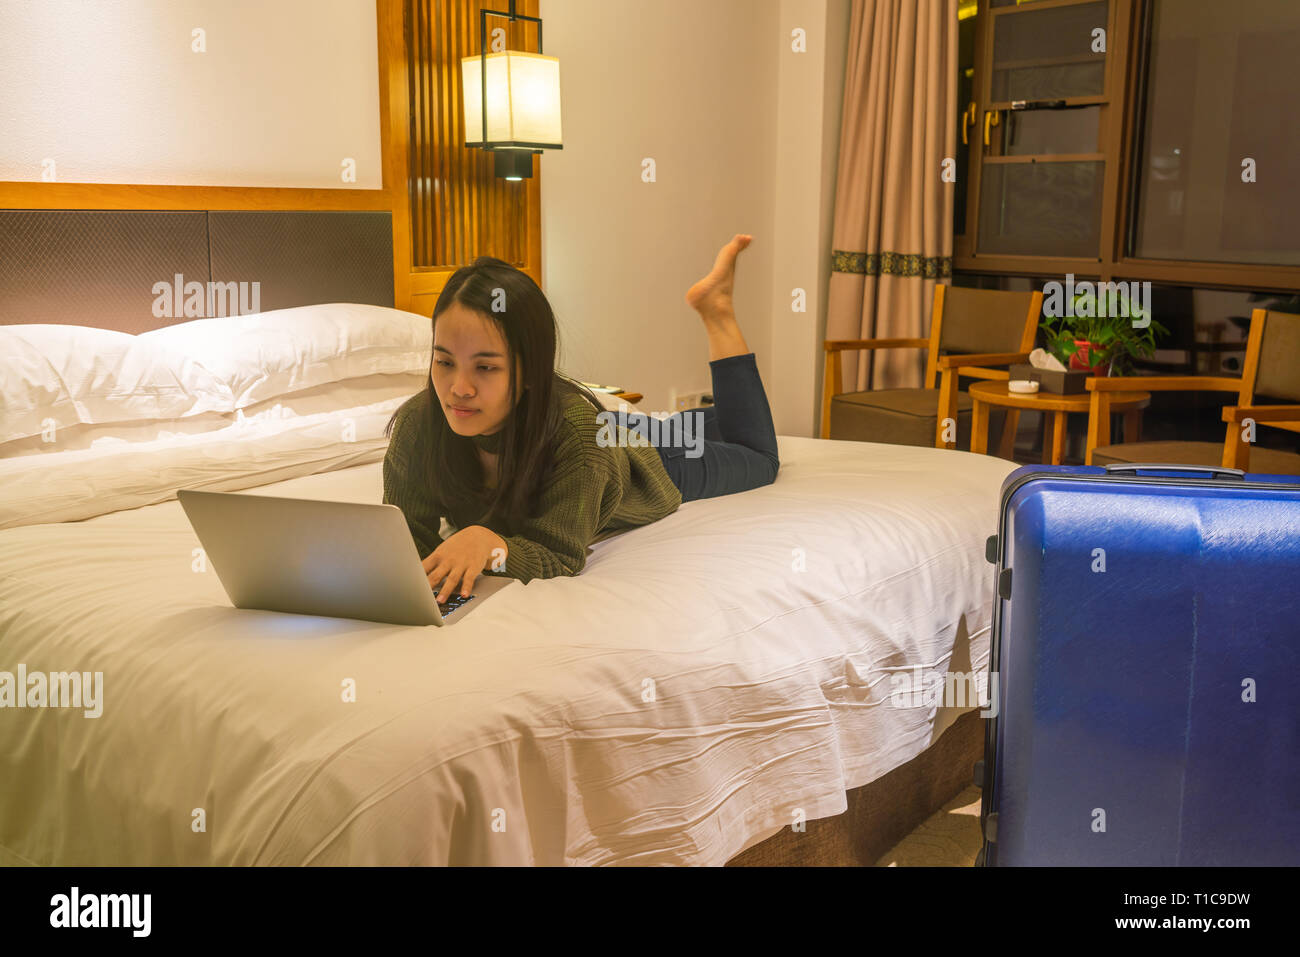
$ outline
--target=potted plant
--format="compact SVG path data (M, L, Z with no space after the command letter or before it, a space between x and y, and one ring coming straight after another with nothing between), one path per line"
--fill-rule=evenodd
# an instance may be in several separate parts
M1096 308L1096 293L1091 291L1079 292L1074 298L1072 316L1047 317L1042 320L1046 349L1070 369L1088 371L1097 376L1123 375L1132 372L1132 358L1152 356L1156 348L1156 334L1167 334L1168 330L1153 320L1143 327L1133 325L1134 320L1149 319L1149 311L1130 301L1123 287L1109 289L1105 310Z

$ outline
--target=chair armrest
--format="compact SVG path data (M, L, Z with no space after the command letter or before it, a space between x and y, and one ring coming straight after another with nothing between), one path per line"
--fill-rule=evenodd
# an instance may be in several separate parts
M930 339L910 338L875 338L873 339L841 340L824 340L824 350L828 353L850 350L889 348L928 348L930 344Z
M1260 423L1277 422L1300 422L1300 405L1265 405L1263 406L1229 406L1224 408L1222 414L1223 421L1230 423L1240 423L1246 418L1251 418Z
M938 357L938 368L942 370L962 366L981 366L1008 365L1012 363L1029 361L1029 353L1005 353L1003 354L957 354Z
M989 380L1006 381L1010 379L1009 372L1005 370L977 367L957 366L956 373L960 376Z
M1085 381L1085 386L1088 391L1099 391L1106 392L1147 390L1152 391L1220 391L1240 393L1243 381L1238 378L1207 376L1138 376L1098 377L1092 376Z
M936 448L956 449L956 442L943 438L945 422L956 417L958 410L958 377L963 375L973 378L1002 381L1009 380L1009 371L983 368L980 364L1001 365L1017 361L1028 361L1028 354L1009 353L1005 354L967 354L938 357L939 385L938 417L936 423Z

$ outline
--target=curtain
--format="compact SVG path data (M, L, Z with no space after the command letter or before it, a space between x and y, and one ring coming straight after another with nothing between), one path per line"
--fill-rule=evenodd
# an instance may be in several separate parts
M853 0L839 147L826 339L925 337L929 332L934 285L951 277L953 182L944 182L945 159L952 159L953 176L966 174L955 168L957 136L957 0ZM922 386L926 352L915 348L844 352L845 389L849 391Z

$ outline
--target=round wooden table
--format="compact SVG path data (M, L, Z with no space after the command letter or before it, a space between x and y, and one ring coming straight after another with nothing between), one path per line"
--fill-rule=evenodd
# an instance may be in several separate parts
M1043 412L1045 427L1050 422L1052 440L1049 447L1045 428L1043 446L1043 464L1061 465L1063 461L1068 413L1089 412L1091 392L1064 395L1044 392L1030 393L1008 392L1007 381L982 381L971 385L968 392L972 401L972 417L971 452L987 454L989 415L990 407L1000 407L1018 411L1008 414L1007 428L1014 428L1019 410ZM1123 413L1124 442L1140 440L1141 410L1149 405L1151 393L1142 391L1125 391L1111 394L1110 411Z

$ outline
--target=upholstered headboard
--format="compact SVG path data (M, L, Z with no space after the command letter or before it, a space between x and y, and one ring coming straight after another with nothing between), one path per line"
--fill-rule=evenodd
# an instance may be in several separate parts
M86 325L136 334L197 317L184 314L185 299L155 290L159 282L174 290L194 281L202 285L204 305L217 304L217 310L202 315L232 314L236 309L219 307L227 295L244 294L243 303L250 303L256 288L259 312L335 301L394 306L391 213L385 211L186 211L112 210L0 210L0 324L45 323ZM155 305L171 299L170 315L155 316Z

